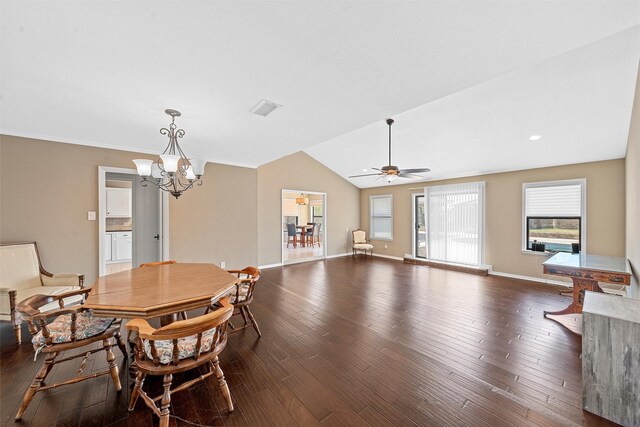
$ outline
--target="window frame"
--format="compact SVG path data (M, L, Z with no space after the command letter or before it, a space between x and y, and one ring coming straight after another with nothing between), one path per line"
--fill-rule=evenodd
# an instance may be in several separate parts
M393 241L393 223L394 219L393 210L393 194L383 194L379 195L369 195L369 229L370 227L369 238L372 240L389 241ZM376 199L386 199L386 198L390 199L391 207L391 212L388 218L390 218L390 237L379 237L374 235L373 222L374 215L373 208L373 201ZM387 218L387 216L377 215L374 217Z
M581 190L580 211L580 227L579 232L580 252L586 251L587 245L587 178L574 179L536 182L522 183L522 190L521 199L522 207L521 215L522 221L521 252L524 254L535 254L535 255L556 253L556 251L551 251L539 252L528 249L528 218L526 214L526 190L529 188L552 187L574 185L580 185ZM543 217L561 219L567 216L558 216ZM536 216L530 218L539 218Z

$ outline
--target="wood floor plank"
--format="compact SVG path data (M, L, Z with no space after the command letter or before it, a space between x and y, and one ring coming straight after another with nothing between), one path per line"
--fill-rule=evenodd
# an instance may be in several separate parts
M229 413L215 377L172 397L170 425L253 426L419 426L428 425L481 426L485 425L534 426L580 425L605 426L613 424L581 410L581 339L542 315L543 311L563 308L569 300L552 286L492 276L485 277L380 259L344 257L263 270L251 308L262 331L261 339L251 327L229 335L228 343L219 360L231 393L236 411ZM157 426L158 419L140 400L132 412L127 410L133 379L128 374L129 357L124 357L114 348L124 390L117 394L109 375L37 394L24 416L23 425L75 426L80 425ZM21 346L15 345L11 325L0 324L0 425L11 425L22 395L42 362L42 355L33 363L33 350L27 338ZM72 377L79 363L54 367L48 382ZM94 372L107 367L103 351L90 356L85 372ZM161 378L148 378L145 385L152 396L162 392ZM198 370L174 376L177 383L207 372L202 366ZM242 325L242 319L234 316L233 322ZM189 313L190 318L202 313L196 310Z

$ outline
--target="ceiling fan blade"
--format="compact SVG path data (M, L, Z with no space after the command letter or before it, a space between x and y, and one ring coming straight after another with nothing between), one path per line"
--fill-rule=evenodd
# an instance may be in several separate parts
M423 178L425 178L419 175L403 173L401 173L397 175L399 176L397 177L404 178L418 180Z
M403 174L408 173L406 174L417 173L424 173L429 172L432 170L428 168L416 168L414 169L401 169L399 172Z
M381 171L381 169L372 167L373 168L369 168L373 170Z
M349 176L348 178L363 177L370 176L374 176L381 175L378 173L372 173L370 174L365 174Z
M377 182L381 180L382 178L383 180L385 176L384 174L380 174L382 175L374 181Z

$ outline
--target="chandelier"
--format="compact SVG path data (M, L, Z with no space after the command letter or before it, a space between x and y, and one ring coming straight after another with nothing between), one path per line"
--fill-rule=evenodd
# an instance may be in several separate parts
M309 202L309 198L304 196L303 192L299 195L301 196L296 198L296 203L299 205L307 205Z
M179 111L167 108L164 112L173 118L169 128L161 128L160 133L169 137L169 143L156 162L146 159L133 159L137 169L137 173L142 177L141 185L146 187L149 182L162 190L168 192L177 199L184 192L196 185L201 186L202 182L201 178L204 173L205 161L201 159L188 159L182 150L178 142L178 138L182 138L186 132L182 129L178 129L175 123L175 118L182 115Z

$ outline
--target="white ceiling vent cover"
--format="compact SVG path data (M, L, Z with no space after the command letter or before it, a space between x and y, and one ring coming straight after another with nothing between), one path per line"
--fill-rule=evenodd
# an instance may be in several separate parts
M263 99L255 106L249 111L253 113L265 117L267 116L275 110L283 106L265 99Z

